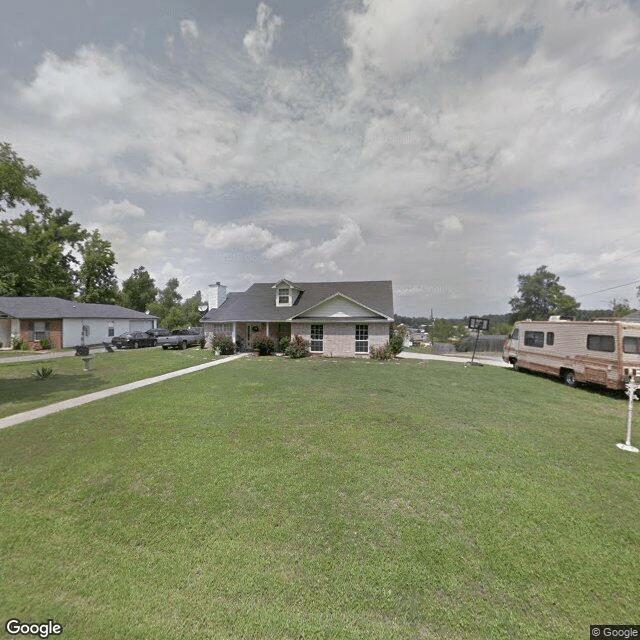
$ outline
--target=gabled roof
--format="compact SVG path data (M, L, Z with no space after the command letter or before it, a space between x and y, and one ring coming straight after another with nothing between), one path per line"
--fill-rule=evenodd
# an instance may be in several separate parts
M334 294L314 305L298 312L289 319L290 320L300 319L312 317L311 312L326 303L337 298L341 298L346 300L361 308L364 313L360 317L376 317L390 320L394 319L391 317L386 318L383 314L374 310L352 298L343 294L341 291Z
M286 322L297 315L320 304L338 293L363 306L374 311L375 315L393 318L393 304L392 281L315 282L293 283L294 288L302 291L291 306L276 307L273 283L255 283L244 292L229 293L223 304L218 309L210 309L200 322Z
M131 319L154 319L158 317L117 305L75 302L55 297L34 297L0 297L0 317L4 316L20 319L29 319L33 318L40 319L80 318Z

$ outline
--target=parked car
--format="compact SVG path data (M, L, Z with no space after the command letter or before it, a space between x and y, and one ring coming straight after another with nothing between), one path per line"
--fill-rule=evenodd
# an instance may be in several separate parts
M199 344L202 336L202 330L197 328L191 329L177 329L171 332L171 335L167 336L161 336L157 338L157 344L162 346L163 349L176 348L186 349L187 347Z
M162 336L166 336L171 335L171 331L165 328L161 328L157 327L158 328L151 329L146 331L147 334L155 338Z
M111 339L111 343L118 349L130 348L151 347L156 345L156 338L142 331L129 331Z

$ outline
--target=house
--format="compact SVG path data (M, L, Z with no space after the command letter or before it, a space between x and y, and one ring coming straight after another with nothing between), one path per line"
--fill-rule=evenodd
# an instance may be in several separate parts
M157 317L116 305L84 303L53 297L0 297L0 341L4 347L10 346L12 334L18 336L27 342L30 348L38 348L40 340L46 337L51 343L52 348L72 347L81 344L82 336L87 344L95 344L108 341L113 337L130 330L144 331L156 327Z
M255 336L261 334L271 337L277 345L280 338L299 335L309 341L311 352L320 355L350 357L369 354L370 347L382 345L388 341L394 313L391 281L325 282L295 282L283 279L274 283L255 283L243 292L227 292L226 287L218 282L209 287L209 310L201 320L205 334L228 334L241 349L250 350Z

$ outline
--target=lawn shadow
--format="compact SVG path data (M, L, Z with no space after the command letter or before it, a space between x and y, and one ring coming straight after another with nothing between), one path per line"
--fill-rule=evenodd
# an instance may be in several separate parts
M78 373L56 373L47 379L39 379L34 376L29 378L21 377L0 379L0 415L9 415L23 410L23 405L28 405L28 409L83 395L104 388L105 384L104 379L90 371ZM7 413L8 408L12 409Z

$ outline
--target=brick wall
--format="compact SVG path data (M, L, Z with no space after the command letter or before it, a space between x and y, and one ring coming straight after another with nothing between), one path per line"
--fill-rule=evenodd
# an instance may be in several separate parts
M62 319L51 319L46 321L49 326L49 337L53 349L58 349L62 348ZM29 339L29 323L39 321L38 319L33 319L29 320L20 320L20 338L26 342L27 342L29 349L40 348L40 344Z
M355 353L355 323L322 323L324 328L323 335L323 355L334 357L369 357L369 353ZM384 323L369 323L369 347L382 345L389 340L389 325ZM311 323L292 323L291 335L300 335L310 341Z

